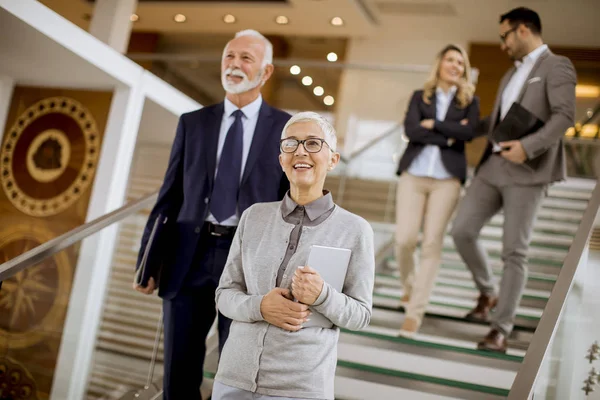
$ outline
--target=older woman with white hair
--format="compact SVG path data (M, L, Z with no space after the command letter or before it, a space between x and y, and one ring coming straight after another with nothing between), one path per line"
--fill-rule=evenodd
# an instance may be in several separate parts
M212 400L277 399L334 399L334 379L337 360L337 345L340 328L358 330L367 326L371 318L375 260L372 228L364 219L334 204L331 194L323 189L327 172L338 164L340 156L335 150L337 142L334 129L327 120L314 112L303 112L292 117L283 129L279 162L290 182L290 190L281 202L255 204L243 212L216 295L216 302L221 313L233 320L229 336L221 355L212 395ZM343 286L340 292L323 279L317 271L306 264L312 245L349 249L351 254ZM314 311L332 322L332 327L303 326Z

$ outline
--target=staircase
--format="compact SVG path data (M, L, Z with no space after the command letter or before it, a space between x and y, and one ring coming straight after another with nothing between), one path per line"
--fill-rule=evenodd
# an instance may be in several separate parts
M463 316L475 304L478 293L449 236L445 238L443 262L421 330L413 340L395 336L403 320L402 290L399 283L393 252L395 183L351 179L346 182L341 206L366 218L371 222L375 232L377 269L373 316L369 327L361 332L342 331L338 351L338 366L336 380L336 398L348 400L361 399L497 399L506 397L531 339L593 188L593 181L570 179L551 188L536 221L530 255L530 271L524 296L519 308L515 329L509 340L507 355L478 351L475 344L487 333L488 326L464 321ZM88 389L88 399L118 399L126 390L143 387L161 305L160 299L136 293L131 288L132 275L140 238L149 210L125 219L121 224L119 246L114 258L110 285L96 348L95 361ZM483 229L482 238L490 254L495 274L500 277L502 266L500 258L502 215L498 215ZM139 175L132 177L128 198L133 199L157 190L161 179ZM202 389L205 395L209 393L217 362L216 340L209 340L205 372L206 378ZM336 200L339 178L329 177L326 185ZM155 377L162 376L161 354Z

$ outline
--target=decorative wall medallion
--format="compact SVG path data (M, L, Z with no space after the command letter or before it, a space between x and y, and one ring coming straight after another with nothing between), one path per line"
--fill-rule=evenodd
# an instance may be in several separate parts
M16 208L28 215L39 217L51 216L63 211L77 201L89 186L98 160L100 139L96 123L90 111L77 101L66 97L52 97L37 102L18 117L15 123L7 133L7 137L0 151L0 180L7 197Z
M21 271L14 276L4 281L0 293L0 348L7 345L12 349L18 349L31 347L50 335L60 335L67 306L69 301L73 270L67 252L63 250L39 264ZM5 262L53 238L54 234L46 229L21 222L8 220L6 225L0 225L0 264Z
M9 357L0 357L0 399L23 400L38 400L36 384L32 376L24 366Z

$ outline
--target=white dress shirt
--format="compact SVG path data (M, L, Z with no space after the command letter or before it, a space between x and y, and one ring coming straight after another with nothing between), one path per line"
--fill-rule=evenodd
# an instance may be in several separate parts
M248 157L259 115L260 108L262 104L262 98L260 95L257 99L240 109L244 115L242 118L243 130L243 142L242 163L240 175L240 183L243 176L246 162ZM228 131L235 120L235 118L232 114L240 108L227 99L224 100L224 111L221 124L218 143L217 155L216 159L215 178L216 178L220 159ZM219 223L209 211L206 221L216 224L231 226L237 226L239 219L237 213L220 223Z
M516 102L528 76L531 72L535 63L542 53L548 50L548 46L544 44L534 50L524 57L522 61L516 61L515 64L516 70L510 79L502 94L500 114L501 121L505 116L514 102Z
M436 145L426 145L413 161L408 169L408 173L415 176L428 177L439 179L446 179L453 178L453 175L448 172L442 161L440 148ZM453 85L446 94L439 86L436 90L436 119L439 121L444 121L449 107L455 95L457 87Z

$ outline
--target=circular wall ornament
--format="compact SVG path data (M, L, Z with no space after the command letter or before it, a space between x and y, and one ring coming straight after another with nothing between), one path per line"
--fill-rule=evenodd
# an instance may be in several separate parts
M39 217L55 215L65 210L77 201L89 186L96 167L100 148L100 143L97 125L90 111L77 101L67 97L50 97L35 103L22 113L7 133L7 137L0 151L0 179L3 189L11 203L22 212L28 215Z
M39 398L37 392L35 380L25 366L10 357L0 357L0 399L29 400L38 400Z
M12 349L18 349L27 348L35 345L49 336L61 332L69 300L72 281L73 269L65 249L64 250L38 264L19 272L14 276L4 281L0 293L0 348L7 346ZM5 262L51 239L56 235L46 229L26 223L19 222L15 219L0 227L0 264Z

